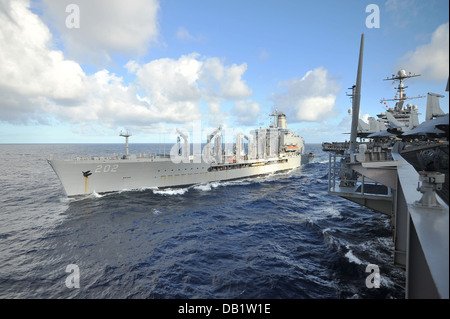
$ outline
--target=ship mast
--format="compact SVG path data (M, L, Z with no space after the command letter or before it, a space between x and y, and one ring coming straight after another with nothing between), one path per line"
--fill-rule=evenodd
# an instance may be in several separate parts
M349 150L355 150L357 145L356 141L357 133L357 129L359 114L360 107L361 89L362 67L363 63L364 36L364 32L361 36L360 50L356 82L356 86L352 87L352 117L351 132Z
M421 76L421 74L411 74L411 72L408 73L410 74L406 74L406 71L402 69L397 72L397 75L392 74L392 76L393 77L384 79L386 81L399 81L399 86L393 89L397 89L398 95L393 99L384 99L380 100L381 102L390 101L400 101L396 103L395 109L396 111L400 111L404 101L408 99L423 98L424 96L411 97L407 97L404 91L409 86L405 86L403 82L404 80L409 78Z
M126 132L122 132L121 130L120 135L120 136L125 137L126 141L126 155L128 158L129 154L128 139L132 134L128 132L128 129Z

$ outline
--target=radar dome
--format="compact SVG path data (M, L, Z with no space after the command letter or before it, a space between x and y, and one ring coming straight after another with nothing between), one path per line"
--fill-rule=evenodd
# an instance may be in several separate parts
M399 70L398 72L398 76L403 77L405 77L407 75L405 70L401 69L403 70Z

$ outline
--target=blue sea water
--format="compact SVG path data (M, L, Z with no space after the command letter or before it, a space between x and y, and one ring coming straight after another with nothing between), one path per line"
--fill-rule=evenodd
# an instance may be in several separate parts
M288 173L228 182L218 182L178 189L128 191L101 195L94 194L81 199L67 199L56 175L46 161L46 157L73 158L79 156L109 156L123 154L124 144L22 144L18 145L0 145L0 160L2 167L0 180L0 298L162 298L293 299L404 298L405 272L393 266L393 244L390 218L327 193L328 155L321 151L321 145L309 144L306 151L317 154L312 162ZM366 288L367 268L370 263L379 266L381 282L379 288ZM131 144L129 152L138 154L160 152L162 147L152 144ZM79 272L79 288L69 288L66 282L75 272L66 271L68 265L76 265Z

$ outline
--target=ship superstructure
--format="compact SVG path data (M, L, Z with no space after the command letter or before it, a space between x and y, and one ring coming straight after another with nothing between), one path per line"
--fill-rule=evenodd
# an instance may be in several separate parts
M411 71L407 74L405 70L401 69L390 77L383 80L388 81L394 81L391 83L399 82L397 87L395 87L397 93L393 99L381 99L380 102L385 104L387 108L385 112L377 113L377 120L373 117L369 117L367 123L360 119L358 123L358 137L366 137L393 136L401 133L407 130L411 130L419 125L418 110L418 105L409 103L405 104L407 100L424 98L424 96L407 97L405 91L407 87L404 82L407 79L420 76L420 74L411 74ZM395 102L395 106L393 108L387 106L386 102Z
M370 129L357 132L357 127L361 128L361 119L358 126L359 110L360 106L357 94L353 94L351 135L350 142L322 143L323 150L329 152L328 194L338 196L391 217L393 245L393 263L397 266L405 269L405 298L449 298L449 144L448 140L449 126L449 114L442 111L439 106L439 98L445 96L428 92L425 122L411 121L412 115L417 114L417 108L402 106L405 100L403 79L417 75L406 75L405 71L401 70L389 80L400 80L396 107L381 115L376 123L384 124L384 128L372 133ZM364 33L361 37L360 57L358 67L356 93L361 91L362 56L364 39ZM371 141L360 141L368 137Z
M405 89L409 87L404 84L404 80L411 78L420 76L420 74L412 74L410 71L407 75L406 70L402 69L395 74L383 80L388 81L393 81L394 84L397 80L400 83L395 88L397 92L396 96L392 99L383 99L379 102L382 103L388 101L396 101L394 108L388 108L385 113L377 114L377 117L385 122L386 125L390 126L390 116L386 114L389 113L401 125L406 127L411 126L418 126L418 106L409 103L405 105L405 101L413 99L423 98L425 96L408 97L405 92Z
M170 155L155 154L142 156L137 156L128 152L128 138L132 135L128 132L119 134L126 138L126 154L122 156L81 158L60 160L54 159L47 160L59 178L68 197L89 194L95 192L99 194L116 191L155 188L181 187L218 181L238 179L292 170L309 161L314 155L306 153L303 138L291 131L287 127L285 114L276 110L273 114L274 122L269 128L261 128L253 130L247 135L240 133L234 137L233 143L224 143L226 130L220 127L213 132L207 135L207 142L200 154L190 154L189 135L177 130L179 136L177 142L172 148Z

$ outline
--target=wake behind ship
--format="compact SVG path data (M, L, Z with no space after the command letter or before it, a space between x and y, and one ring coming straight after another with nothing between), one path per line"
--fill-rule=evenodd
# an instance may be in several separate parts
M143 157L128 153L128 142L129 132L120 134L126 138L126 154L122 156L81 158L60 160L48 159L49 163L59 178L66 193L70 197L95 193L99 194L118 191L153 188L186 187L191 185L245 178L292 170L309 161L315 155L306 153L303 138L287 129L286 115L276 110L273 114L274 122L269 128L261 128L251 131L248 137L242 133L236 135L233 143L224 143L224 130L220 127L207 136L207 143L200 154L190 154L189 136L177 130L184 140L184 146L180 142L180 137L172 149L170 156L155 154Z

